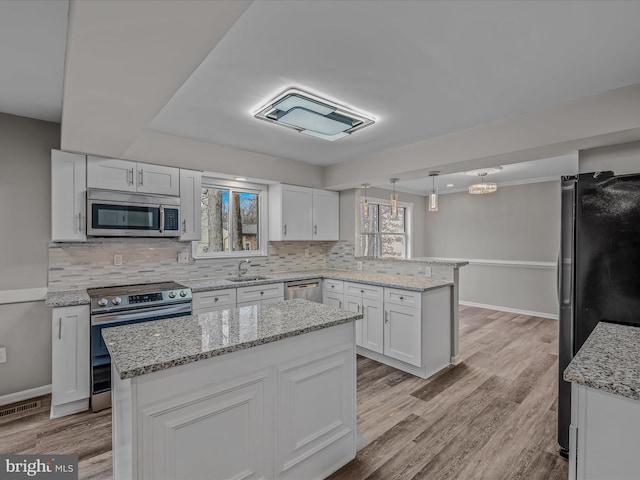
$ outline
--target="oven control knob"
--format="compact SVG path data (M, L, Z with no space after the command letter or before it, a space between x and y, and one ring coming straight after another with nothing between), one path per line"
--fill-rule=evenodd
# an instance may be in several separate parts
M176 297L176 292L172 291L171 292L170 291L168 295L170 299L171 297L172 299Z
M182 297L186 297L187 296L187 292L185 290L181 290L180 292L180 296Z
M119 305L121 302L122 301L120 297L115 297L114 299L113 297L112 303L115 305Z
M104 307L108 304L108 300L105 298L100 298L97 303L99 307Z

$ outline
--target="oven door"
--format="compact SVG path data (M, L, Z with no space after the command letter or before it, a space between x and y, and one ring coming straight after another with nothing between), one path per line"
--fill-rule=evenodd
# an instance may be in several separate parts
M192 314L192 302L186 302L178 305L147 308L133 311L92 315L91 320L90 346L91 366L91 391L92 397L105 392L109 392L111 388L110 356L101 334L101 329L106 328L188 315ZM100 408L95 408L92 401L92 410L95 411L110 406L110 402L102 403Z

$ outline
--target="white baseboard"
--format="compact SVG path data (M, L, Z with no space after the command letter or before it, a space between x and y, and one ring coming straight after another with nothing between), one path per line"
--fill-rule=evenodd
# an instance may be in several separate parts
M52 387L51 384L39 387L18 392L1 396L0 397L0 406L31 399L37 397L48 394L52 392Z
M544 312L540 312L518 309L507 307L492 305L485 304L473 302L469 302L460 300L458 304L462 305L487 309L520 314L552 319L558 320L558 314L553 314Z

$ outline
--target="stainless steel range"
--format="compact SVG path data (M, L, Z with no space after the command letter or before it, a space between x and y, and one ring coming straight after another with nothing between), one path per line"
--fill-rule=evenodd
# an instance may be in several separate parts
M111 406L111 370L110 357L101 335L102 328L189 315L192 313L192 293L189 288L174 282L162 282L164 283L141 284L89 289L87 291L91 300L90 308L91 316L91 407L92 411L98 411Z

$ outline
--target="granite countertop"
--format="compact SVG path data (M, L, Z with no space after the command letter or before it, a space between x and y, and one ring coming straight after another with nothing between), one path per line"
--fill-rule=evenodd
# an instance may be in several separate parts
M461 260L451 261L443 260L427 257L416 257L409 259L401 259L390 257L372 257L364 256L362 257L355 257L355 260L382 262L416 263L426 265L443 266L447 266L455 268L459 268L468 265L469 261Z
M54 308L59 307L82 305L87 305L91 302L86 290L74 290L70 291L48 292L45 301L45 306Z
M363 315L305 300L297 299L269 305L258 305L201 314L102 329L102 334L112 359L122 379L130 378L268 343L361 319Z
M252 281L234 282L228 280L223 277L216 277L207 279L179 281L178 282L190 288L193 293L260 285L264 285L283 282L321 278L348 281L420 292L453 285L453 281L436 280L426 277L413 277L361 271L330 269L315 270L264 274L265 279ZM85 289L69 291L49 292L46 298L45 305L49 307L59 307L89 304L90 300Z
M604 322L600 322L596 327L564 372L564 380L573 382L610 393L617 394L635 400L640 400L640 327L635 327Z
M413 277L358 271L331 269L281 273L265 273L266 279L246 282L233 282L220 278L215 278L180 282L191 288L194 293L215 290L293 281L317 278L332 279L403 289L420 292L442 287L453 285L451 281L436 280L426 277Z

